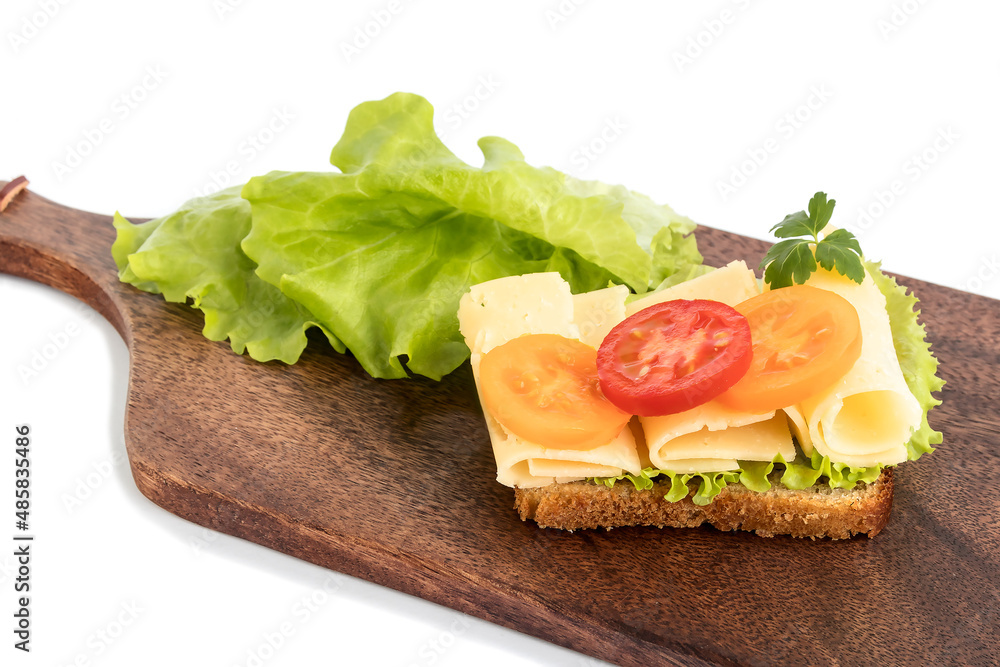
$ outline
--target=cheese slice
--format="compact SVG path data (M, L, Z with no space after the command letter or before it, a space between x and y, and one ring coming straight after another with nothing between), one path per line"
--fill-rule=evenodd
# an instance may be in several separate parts
M854 467L897 464L906 460L907 452L905 445L912 433L921 424L922 412L919 404L906 385L895 351L884 297L868 274L860 285L843 276L819 268L805 284L835 292L851 303L858 312L863 338L860 358L844 378L819 394L803 402L801 406L813 445L820 454L829 456L832 461L845 463Z
M654 467L677 471L678 462L697 459L707 466L699 471L733 470L737 467L736 460L770 461L779 453L787 460L792 460L796 455L786 415L781 411L759 414L740 413L723 406L715 400L685 412L659 417L641 418L649 452L649 460Z
M779 453L787 460L793 460L795 451L785 414L775 413L770 419L740 426L734 426L721 430L710 430L707 426L700 430L671 440L659 453L666 468L675 469L676 463L671 462L692 459L720 459L728 461L734 459L753 461L770 461ZM714 469L725 470L734 468L719 467Z
M670 462L670 466L664 469L674 473L709 473L734 471L739 468L739 462L735 459L684 459Z
M801 410L801 406L796 405L784 408L781 410L786 415L792 435L795 437L799 445L806 457L810 457L813 451L812 440L807 422Z
M461 332L472 352L484 354L497 346L525 334L552 333L576 339L580 338L579 328L573 323L574 304L568 283L556 272L507 277L474 285L461 299L458 313Z
M572 476L566 474L566 461L551 459L532 458L527 460L528 470L532 476L543 477L551 477L559 479L568 479ZM573 462L573 472L588 477L613 477L621 474L620 468L599 464L588 464L581 462Z
M471 365L481 401L479 367L482 355L510 340L526 334L552 333L588 342L601 339L622 316L627 288L611 288L573 297L567 283L555 272L503 278L476 285L461 299L458 313L461 331L471 351ZM633 435L627 425L612 442L586 451L552 448L524 440L509 432L483 408L498 470L497 481L507 486L534 487L598 476L617 476L626 471L638 474L642 468Z
M643 309L659 303L679 299L705 299L717 301L733 306L760 293L759 285L753 270L749 269L743 260L732 262L721 268L671 287L635 300L626 306L626 315L630 316Z
M714 400L692 409L672 415L640 418L645 437L649 461L653 466L678 472L711 472L737 469L737 460L771 461L778 452L790 460L796 455L784 412L753 414L730 409ZM760 293L759 284L753 271L742 261L735 261L712 272L634 301L625 308L628 315L658 303L676 299L708 299L734 306Z
M625 300L629 293L629 289L621 284L611 287L575 295L573 297L574 318L573 323L578 327L580 340L595 348L599 348L603 340L613 327L625 318Z

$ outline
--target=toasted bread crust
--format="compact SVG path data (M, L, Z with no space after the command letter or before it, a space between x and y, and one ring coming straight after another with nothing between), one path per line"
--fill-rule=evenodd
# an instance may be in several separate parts
M832 489L822 484L801 490L790 490L777 483L777 476L772 478L772 488L764 493L753 492L739 483L726 486L709 505L696 506L689 497L673 504L662 497L669 491L669 484L657 484L650 490L638 491L629 481L618 481L613 488L585 481L549 485L544 487L515 489L515 507L523 520L533 519L539 526L570 530L641 525L664 527L697 527L706 522L721 530L748 530L768 538L781 533L797 537L845 539L862 532L873 538L886 526L890 515L893 496L893 468L886 468L873 484L860 484L852 490Z

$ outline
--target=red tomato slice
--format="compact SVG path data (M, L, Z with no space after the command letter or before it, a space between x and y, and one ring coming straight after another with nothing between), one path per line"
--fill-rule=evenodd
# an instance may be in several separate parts
M535 334L521 336L491 350L481 358L479 373L479 381L485 409L510 432L530 442L550 448L585 450L608 444L618 436L631 417L608 401L600 392L596 363L597 350L580 341L553 334Z
M749 321L753 340L753 361L746 375L718 400L733 408L760 413L794 405L839 381L854 365L861 353L862 336L858 312L851 303L834 292L804 285L796 285L766 292L735 306Z
M752 355L749 325L745 317L725 303L708 300L676 300L658 304L642 310L621 322L606 336L598 352L597 363L601 389L610 401L625 411L641 416L654 416L678 413L705 403L721 394L738 381L749 368Z

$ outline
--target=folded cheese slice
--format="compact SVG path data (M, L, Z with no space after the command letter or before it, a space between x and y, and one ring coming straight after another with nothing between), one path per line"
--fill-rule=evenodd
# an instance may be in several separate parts
M649 448L649 460L653 466L675 472L711 472L737 469L739 460L754 461L771 461L779 452L787 461L795 458L795 450L785 413L778 411L757 415L735 412L713 401L686 412L664 417L641 418L647 442L652 444Z
M884 296L867 273L862 284L857 284L843 276L820 268L809 279L806 284L835 292L851 303L858 312L863 338L860 358L843 379L802 403L801 407L813 445L819 453L830 457L831 461L845 463L854 467L897 464L906 460L907 451L905 446L913 431L920 426L922 414L919 404L906 385L895 351Z
M676 472L712 472L737 469L739 460L770 461L779 453L790 461L796 454L784 411L753 414L732 410L715 400L686 411L666 416L640 418L648 450L648 459L653 466ZM753 271L742 261L736 261L709 273L632 302L625 311L630 315L652 305L674 299L709 299L734 306L760 293L759 284Z
M558 273L543 273L503 278L475 285L461 300L458 313L461 331L471 351L471 363L478 390L481 357L494 348L522 335L549 333L577 339L596 347L614 324L624 318L624 301L629 289L619 286L573 296L568 285ZM638 474L642 468L632 431L626 426L614 441L586 451L551 448L524 440L509 432L484 409L498 471L497 480L507 486L534 487L592 477L617 476L626 471Z
M787 416L791 432L796 439L800 447L806 456L811 456L813 450L812 441L808 425L804 416L800 405L795 405L781 409Z

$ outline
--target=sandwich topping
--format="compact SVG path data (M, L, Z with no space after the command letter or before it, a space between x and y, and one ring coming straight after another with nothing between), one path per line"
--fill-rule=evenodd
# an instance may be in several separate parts
M504 278L474 286L459 305L460 328L468 343L498 466L498 481L511 486L532 487L587 478L610 485L627 478L638 488L649 488L658 475L671 479L669 501L690 496L689 481L701 479L692 500L705 505L728 483L740 482L757 492L770 488L776 466L786 488L806 488L820 481L841 489L876 480L883 467L919 457L941 439L926 423L926 413L936 402L930 394L942 386L909 296L873 264L862 265L860 255L817 264L816 245L831 237L819 238L835 203L817 195L810 204L815 234L814 243L798 245L811 250L813 265L803 272L787 262L782 271L805 283L781 287L759 283L751 269L739 261L625 303L625 291L571 295L569 286L555 273ZM491 355L480 342L507 345L553 333L599 349L595 371L601 392L595 392L594 377L575 380L598 405L602 395L634 419L616 434L594 431L593 447L571 449L514 426L504 409L486 399L495 374L482 372ZM584 340L577 322L587 320L595 302L603 304L604 337ZM511 356L512 373L516 375L517 359ZM595 467L614 473L593 474ZM794 219L811 219L804 211ZM488 313L503 313L497 321Z
M667 301L642 310L616 325L601 344L597 358L601 390L616 405L634 415L651 416L679 413L708 401L729 389L746 373L751 361L750 327L745 317L731 307L721 302L701 299Z
M861 324L854 306L836 292L803 285L765 292L738 305L737 310L747 317L753 342L753 360L748 372L721 399L730 407L750 411L766 411L797 404L821 391L843 377L853 366L860 355L862 344Z
M546 443L553 448L590 449L614 440L632 416L610 402L601 392L598 381L597 350L580 341L555 334L529 334L511 340L491 350L480 362L483 406L508 430L524 439Z

